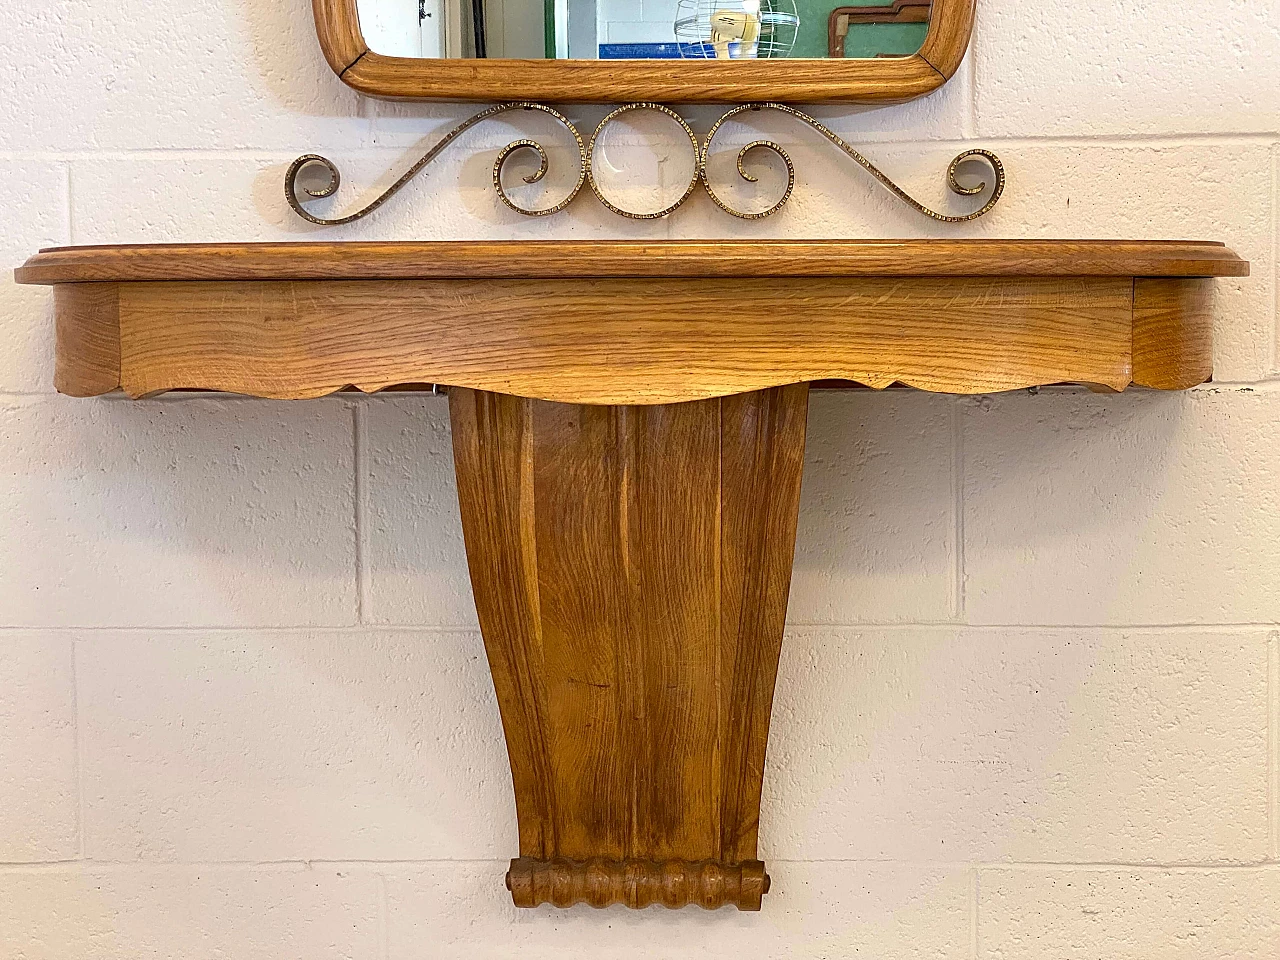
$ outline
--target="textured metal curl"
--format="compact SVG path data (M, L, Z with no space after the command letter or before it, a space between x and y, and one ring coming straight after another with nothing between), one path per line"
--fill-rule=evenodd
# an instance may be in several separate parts
M580 169L576 183L568 196L553 207L542 209L530 209L519 206L507 195L501 181L502 166L511 155L521 149L534 149L542 162L537 174L524 178L527 183L537 182L546 174L547 158L544 148L535 141L524 139L508 144L499 154L493 169L493 184L501 200L511 209L528 216L546 216L563 210L579 193L587 177L586 150L580 133L568 118L556 110L543 104L522 101L495 105L473 116L450 131L405 172L400 178L369 204L344 217L332 218L317 217L306 210L298 194L298 179L303 169L311 164L321 164L330 174L330 182L319 190L302 189L308 197L319 198L331 196L337 190L341 178L336 166L326 158L313 154L305 155L292 162L285 175L285 192L288 203L299 216L315 224L329 226L345 224L364 218L383 205L454 141L469 129L494 116L516 110L539 111L551 116L571 133L579 151Z
M763 149L772 153L781 159L787 169L787 185L783 194L773 205L759 212L749 213L730 207L714 190L705 170L712 141L724 121L734 114L731 112L718 120L711 128L699 154L698 165L698 174L711 200L725 212L744 220L764 219L776 212L788 201L793 191L795 179L794 164L785 150L776 142L769 140L757 140L749 142L739 150L736 160L737 171L742 179L755 184L759 179L748 171L745 165L747 156L753 151Z
M689 200L700 180L711 200L722 210L743 220L760 220L777 212L790 199L795 183L795 167L788 153L776 142L764 139L751 141L737 152L737 174L748 183L759 182L746 166L749 155L764 149L779 158L787 169L787 185L781 197L769 207L754 214L732 208L714 191L706 170L712 142L725 123L743 113L771 110L790 115L815 130L866 170L896 197L922 214L940 222L955 223L971 221L988 213L1000 199L1005 186L1005 169L996 154L984 149L969 149L956 156L947 167L947 187L959 196L977 196L990 191L986 201L979 209L964 215L947 215L928 208L898 186L865 157L814 117L776 101L737 105L715 121L701 145L689 124L671 108L652 102L634 102L617 107L600 121L586 146L577 128L567 117L545 104L521 101L496 105L476 114L450 131L385 191L366 206L341 218L320 218L308 212L298 194L300 176L305 168L317 164L328 172L328 182L317 189L301 188L308 199L331 197L342 182L337 167L325 157L309 153L292 162L285 176L285 196L295 213L312 223L328 226L353 222L373 213L464 132L495 115L517 110L538 111L548 114L569 131L578 147L580 165L578 179L566 198L553 206L536 210L520 206L507 194L502 177L505 163L514 153L531 149L539 158L539 170L523 178L527 184L539 183L548 171L548 155L540 143L529 139L516 139L499 152L492 169L492 183L501 201L512 210L526 216L545 217L563 210L577 197L585 183L608 210L622 217L638 220L665 218ZM596 144L603 130L622 114L639 110L657 111L674 120L688 136L695 161L693 178L681 197L661 210L643 214L626 210L605 197L592 171ZM994 180L964 187L957 179L958 168L970 159L986 163Z
M664 105L652 102L636 102L623 105L613 110L600 121L592 135L587 148L587 180L600 203L617 215L631 219L642 220L657 219L665 217L683 205L694 192L701 177L700 150L697 137L690 125L675 111ZM661 113L675 121L689 138L694 160L694 174L687 188L681 197L663 209L649 213L637 213L625 210L608 200L600 189L593 172L594 154L597 140L604 129L622 114L637 110L646 110Z
M777 145L769 141L757 141L744 147L739 155L738 168L745 179L752 180L743 169L743 155L754 145L767 145L783 158L788 170L788 188L782 199L761 214L746 214L729 208L712 191L705 169L708 152L715 135L725 122L747 111L775 110L793 117L810 126L865 169L898 198L921 213L940 222L957 223L977 219L991 210L1000 199L1005 185L1005 175L1002 163L994 153L983 149L969 149L951 160L947 173L947 183L952 192L964 196L980 195L989 187L984 180L970 187L962 186L956 178L957 169L966 160L981 158L989 164L994 180L988 200L981 208L968 214L955 216L943 214L926 207L899 187L864 156L815 118L790 106L773 102L743 104L733 108L718 119L708 132L700 162L703 181L713 200L724 210L743 219L759 219L775 212L787 201L794 183L794 171L790 161Z

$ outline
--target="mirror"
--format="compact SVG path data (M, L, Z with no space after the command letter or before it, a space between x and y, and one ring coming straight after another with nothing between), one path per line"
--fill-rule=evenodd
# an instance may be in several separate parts
M929 94L951 79L963 60L974 26L975 0L845 0L783 0L312 0L318 38L328 64L341 81L362 94L393 100L571 103L651 102L704 103L756 102L896 104Z
M932 0L880 0L851 4L846 0L356 0L359 26L370 51L384 56L410 58L556 60L660 60L867 59L911 57L920 50L929 27Z

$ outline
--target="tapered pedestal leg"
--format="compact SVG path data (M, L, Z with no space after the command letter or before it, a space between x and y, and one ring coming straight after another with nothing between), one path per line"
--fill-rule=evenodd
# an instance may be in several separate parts
M808 385L800 384L711 400L653 406L594 406L552 403L460 388L449 391L455 461L468 560L482 632L499 702L514 783L521 850L506 879L516 905L614 904L759 908L769 880L757 855L758 815L770 711L789 589L803 457Z

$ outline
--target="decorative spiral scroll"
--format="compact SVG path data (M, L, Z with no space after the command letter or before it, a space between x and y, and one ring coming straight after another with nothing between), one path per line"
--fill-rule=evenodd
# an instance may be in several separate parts
M686 121L675 111L661 104L650 102L635 102L618 107L605 116L597 126L591 137L587 150L587 178L593 191L602 205L617 215L632 219L642 220L663 218L682 206L694 192L701 177L701 173L697 160L699 156L699 145L696 134ZM604 128L622 114L636 110L647 110L662 113L675 121L688 136L695 159L694 174L684 194L672 204L658 211L650 213L636 213L625 210L615 205L604 196L597 183L592 170L596 142Z
M514 110L536 110L550 115L571 133L578 147L580 159L580 172L576 183L567 197L553 207L537 210L520 207L505 192L501 176L504 164L511 155L521 149L533 149L541 160L537 173L523 178L528 183L534 183L542 179L548 168L547 156L542 146L535 141L524 139L508 144L499 154L493 168L492 183L501 200L514 211L529 216L547 216L563 210L577 195L585 182L588 171L585 146L577 129L569 119L551 107L533 102L513 102L493 106L473 116L452 130L429 150L384 192L364 207L346 216L337 218L320 218L305 210L298 196L298 179L303 169L312 164L322 165L329 173L329 182L318 190L302 189L310 198L332 197L340 185L340 175L334 164L326 158L315 154L304 155L292 162L285 175L285 192L287 201L297 214L312 223L328 226L344 224L361 219L375 211L404 186L448 146L469 129L494 116Z
M747 151L756 146L766 146L783 159L788 169L788 188L781 200L763 213L750 215L731 209L717 198L711 188L705 172L706 158L715 135L725 122L746 111L776 110L798 119L818 132L864 168L898 198L921 213L941 222L957 223L977 219L991 210L1000 199L1005 185L1005 175L1002 163L994 153L981 149L966 150L954 158L948 167L947 182L952 192L964 196L979 195L988 188L985 180L971 187L962 186L956 179L957 167L971 158L983 158L990 165L994 180L990 197L982 207L971 213L959 216L944 215L924 206L899 187L866 158L814 117L781 103L765 102L738 105L720 117L708 132L700 160L702 178L713 200L724 210L743 219L757 219L774 213L788 200L794 181L794 169L790 160L777 144L767 141L757 141L743 148L738 157L738 171L746 180L754 182L755 178L748 175L742 164Z
M671 108L652 102L628 103L613 110L600 121L586 146L574 123L554 109L542 104L522 101L495 105L466 120L440 140L383 193L361 209L340 218L320 218L306 211L298 194L298 180L304 168L317 163L329 173L329 183L316 190L302 188L309 199L333 196L340 184L340 174L332 161L313 153L298 158L289 167L285 177L286 200L301 218L320 225L339 225L359 220L376 210L463 133L492 116L515 110L535 110L547 113L571 133L579 150L580 168L578 178L570 193L556 205L538 210L521 207L505 192L502 173L509 156L523 150L532 150L540 160L538 171L523 178L529 184L542 180L548 169L548 154L536 140L517 139L499 151L492 170L492 184L502 202L513 211L528 216L547 216L563 210L576 198L585 183L589 185L602 205L619 216L640 220L659 219L672 213L690 199L700 180L712 201L725 212L745 220L763 219L777 212L790 199L795 183L795 166L786 151L773 140L753 140L737 152L738 175L751 184L759 181L745 166L749 156L764 149L781 159L787 170L787 188L773 205L755 214L731 208L714 190L707 173L707 162L714 138L726 122L747 111L775 110L790 115L811 127L855 161L898 198L921 213L939 222L956 223L974 220L988 213L999 201L1005 186L1005 171L997 155L985 149L968 149L952 159L947 172L947 185L954 194L973 197L991 191L984 205L971 213L957 216L945 215L924 206L882 173L873 163L812 116L783 104L771 102L741 104L728 111L713 124L701 145L689 124ZM629 212L605 198L592 171L596 143L603 129L622 114L637 110L657 111L676 121L688 136L694 157L694 175L682 196L663 209L649 213ZM985 180L971 186L962 186L955 176L960 165L969 160L985 161L994 177L990 188Z
M712 140L725 119L734 114L730 113L721 118L712 127L698 157L698 173L711 200L724 211L740 219L753 220L766 218L779 210L789 199L794 188L795 176L794 164L784 149L772 140L755 140L742 147L737 154L737 170L743 180L753 183L758 182L758 178L747 171L745 164L747 156L754 150L763 149L773 153L784 162L787 172L787 186L781 197L771 206L757 213L748 213L732 208L715 193L706 172L706 165ZM749 109L750 105L735 110Z

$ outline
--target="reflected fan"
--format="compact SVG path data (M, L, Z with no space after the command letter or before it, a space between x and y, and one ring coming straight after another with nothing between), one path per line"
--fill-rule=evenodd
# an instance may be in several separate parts
M675 30L681 57L693 59L734 59L783 58L789 56L795 45L799 20L794 0L679 0Z

